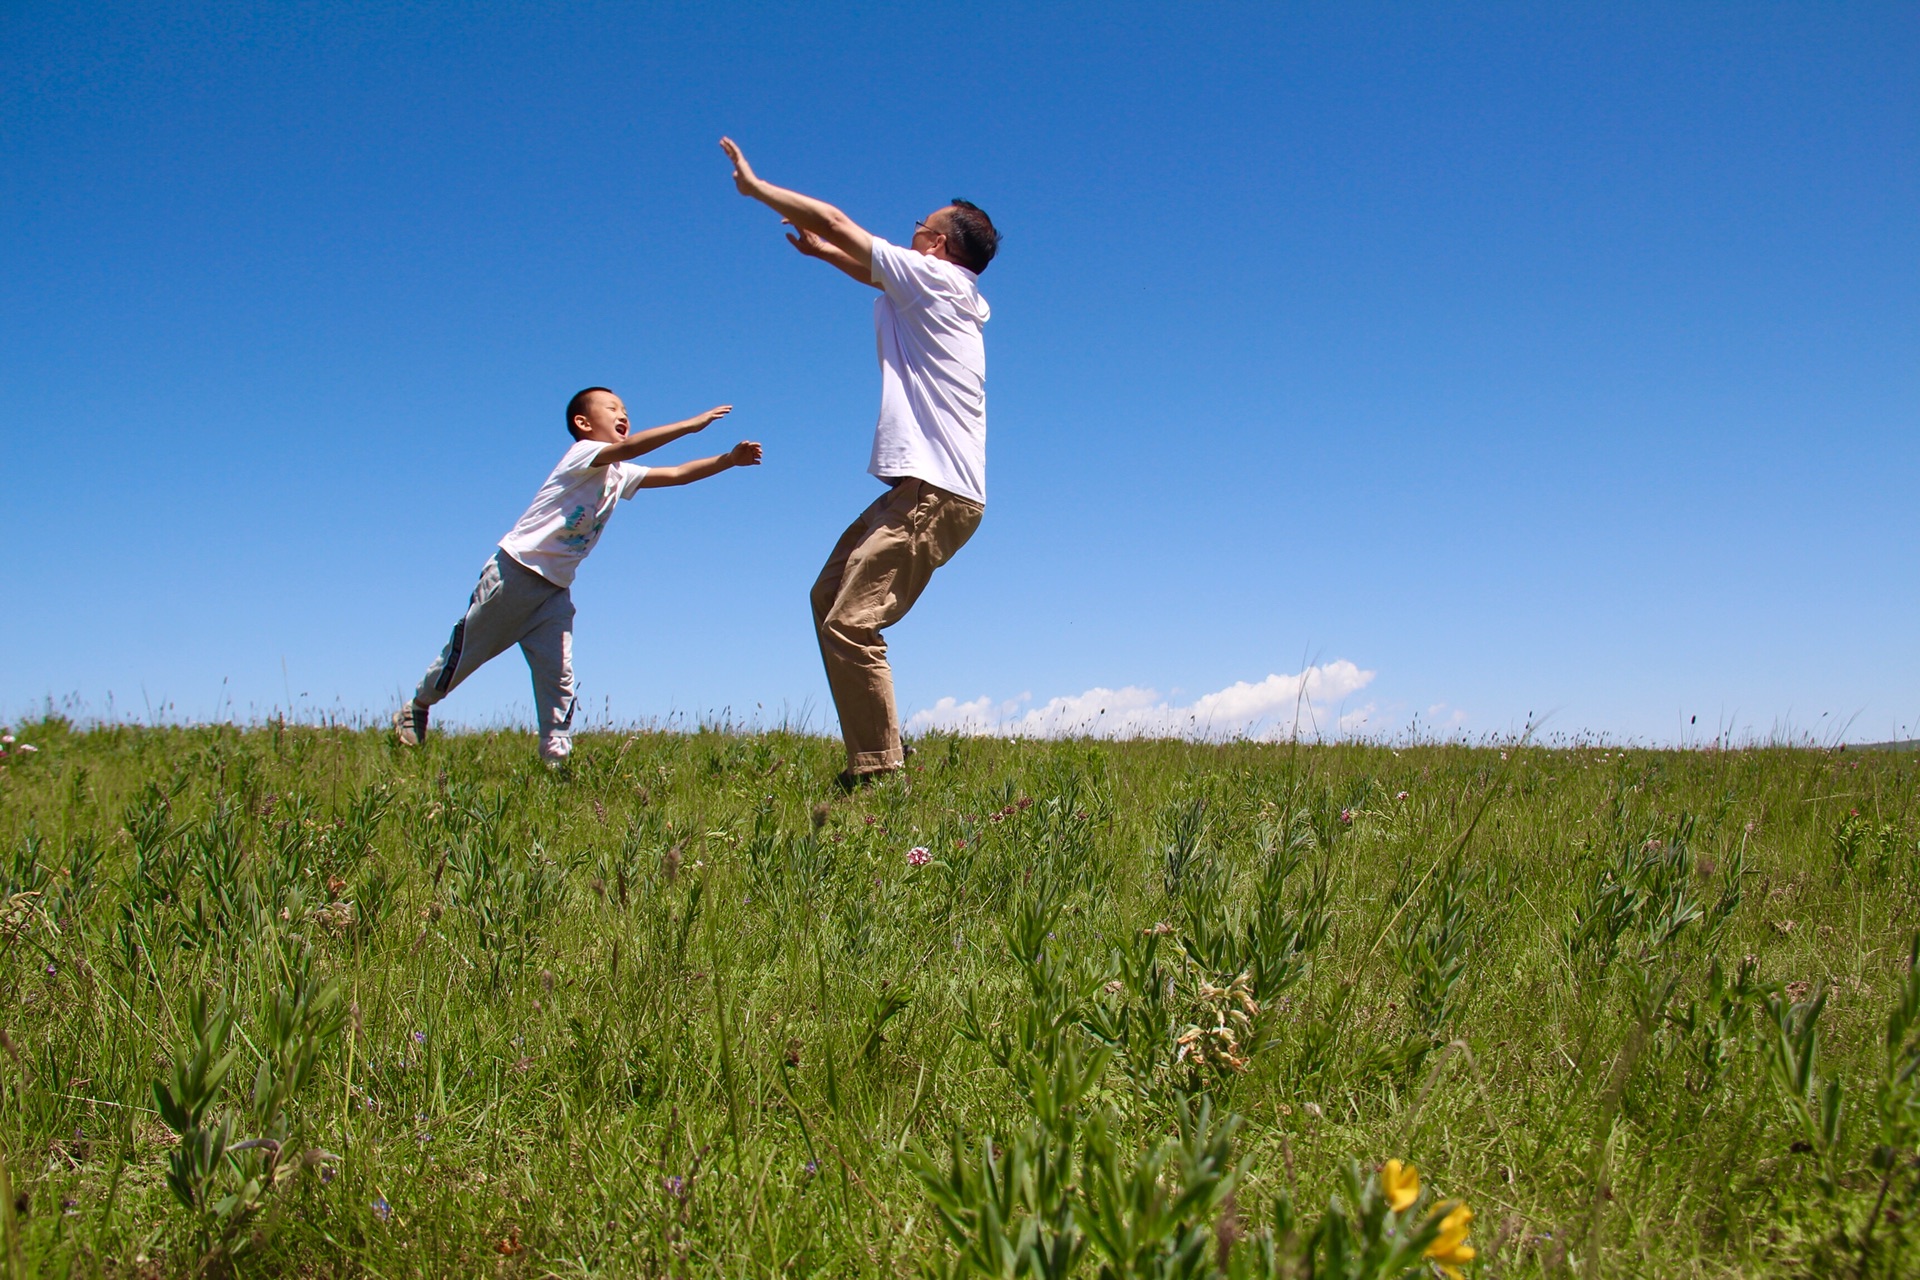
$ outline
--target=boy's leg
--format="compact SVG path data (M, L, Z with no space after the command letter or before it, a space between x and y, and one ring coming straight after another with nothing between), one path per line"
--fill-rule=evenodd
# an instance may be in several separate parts
M485 566L463 617L456 624L446 646L421 681L414 695L414 705L423 710L438 703L478 668L521 638L530 620L547 597L563 591L514 562L501 551Z
M857 775L896 769L904 762L883 630L907 615L933 573L964 545L978 527L984 510L979 505L913 478L898 482L846 530L816 582L812 597L820 647L847 749L849 773Z
M540 754L551 763L566 759L571 749L571 727L575 704L575 684L571 656L574 610L568 590L560 589L539 610L519 643L532 675Z

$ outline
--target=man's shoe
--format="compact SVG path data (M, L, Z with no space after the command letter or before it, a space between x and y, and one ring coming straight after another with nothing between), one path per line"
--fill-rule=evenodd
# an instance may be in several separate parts
M394 714L392 723L398 741L403 747L418 747L427 735L429 713L426 707L411 702Z
M886 778L902 771L904 766L895 766L890 768L855 773L849 770L844 770L835 777L835 784L842 793L850 793L856 790L868 788Z

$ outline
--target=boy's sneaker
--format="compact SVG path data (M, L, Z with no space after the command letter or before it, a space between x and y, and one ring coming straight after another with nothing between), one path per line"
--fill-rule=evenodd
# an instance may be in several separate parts
M394 714L392 723L397 739L402 746L418 747L427 735L429 713L426 707L411 702Z

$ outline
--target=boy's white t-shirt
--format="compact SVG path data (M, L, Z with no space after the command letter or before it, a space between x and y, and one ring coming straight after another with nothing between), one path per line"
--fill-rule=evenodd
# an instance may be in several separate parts
M619 499L632 497L650 468L626 461L595 467L592 462L608 444L597 441L579 441L569 448L511 531L500 540L499 546L518 563L560 587L570 586L579 564L592 549Z
M883 289L874 311L878 353L882 374L882 395L869 472L883 478L915 477L979 503L985 504L986 372L982 329L991 312L977 288L977 276L965 268L873 237L871 279Z

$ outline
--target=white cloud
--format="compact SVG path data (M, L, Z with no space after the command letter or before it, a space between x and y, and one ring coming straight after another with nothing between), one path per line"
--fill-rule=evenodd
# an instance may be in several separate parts
M1240 682L1180 705L1150 688L1131 686L1118 689L1096 688L1033 705L1031 693L999 702L985 695L965 702L949 696L910 716L905 727L910 734L932 730L1012 737L1158 737L1283 739L1298 731L1309 736L1331 727L1349 733L1367 724L1375 705L1339 712L1339 704L1369 684L1377 674L1342 659L1292 675L1271 674L1259 682Z
M1364 729L1371 724L1377 711L1377 703L1369 702L1363 706L1340 713L1337 723L1339 731L1344 734L1352 734Z

